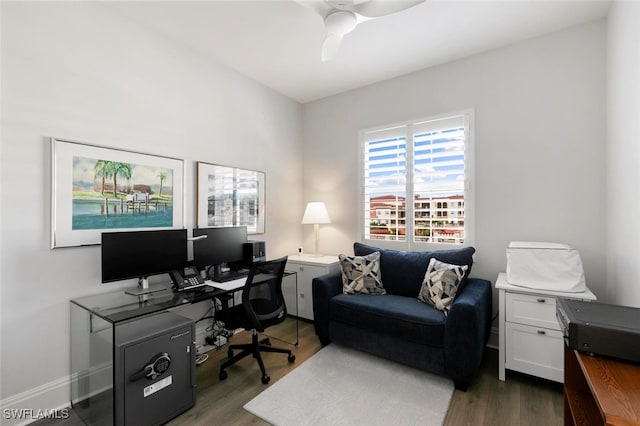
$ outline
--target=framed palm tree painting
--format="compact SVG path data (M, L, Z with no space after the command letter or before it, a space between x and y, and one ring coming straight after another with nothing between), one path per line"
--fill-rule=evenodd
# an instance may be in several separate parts
M100 233L107 231L184 228L184 160L116 149L51 138L52 175L51 204L51 248L100 244Z

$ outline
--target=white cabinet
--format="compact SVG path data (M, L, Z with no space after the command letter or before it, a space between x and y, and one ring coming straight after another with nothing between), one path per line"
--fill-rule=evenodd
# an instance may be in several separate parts
M320 256L316 257L311 255L290 255L288 258L287 269L297 272L298 294L298 316L306 319L313 320L312 281L315 277L339 270L338 256ZM285 295L285 301L291 296Z
M563 336L556 318L556 301L558 297L586 300L596 300L595 295L588 289L582 293L570 293L535 290L513 285L507 282L505 273L500 273L495 285L499 292L499 379L504 381L506 369L520 372L563 383L563 369L564 345Z

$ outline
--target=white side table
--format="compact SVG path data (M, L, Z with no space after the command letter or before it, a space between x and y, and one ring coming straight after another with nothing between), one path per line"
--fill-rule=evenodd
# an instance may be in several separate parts
M330 256L328 255L317 256L309 255L289 255L286 268L297 272L298 288L298 316L306 319L313 320L312 280L316 277L322 275L339 270L339 263L337 255ZM289 296L285 295L285 299Z
M595 295L587 288L586 292L578 293L557 292L524 288L508 283L506 273L499 273L495 286L499 291L499 379L504 381L506 369L516 371L563 383L564 342L562 333L556 317L556 301L557 297L592 301L596 299Z

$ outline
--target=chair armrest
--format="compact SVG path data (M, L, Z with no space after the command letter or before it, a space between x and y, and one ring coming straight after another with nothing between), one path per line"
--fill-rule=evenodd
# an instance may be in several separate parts
M337 295L342 293L342 279L340 271L327 274L314 278L312 282L312 295L313 301L314 323L315 331L323 345L330 343L329 332L329 323L330 319L329 312L329 305L330 299Z
M444 341L445 359L445 373L453 378L457 388L465 388L479 368L490 331L492 307L492 293L490 281L476 278L468 278L460 293L456 297L446 320Z

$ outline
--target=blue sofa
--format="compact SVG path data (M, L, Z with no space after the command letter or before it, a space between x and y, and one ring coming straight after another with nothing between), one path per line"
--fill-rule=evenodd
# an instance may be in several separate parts
M339 272L316 277L312 283L315 332L323 345L334 342L453 379L456 389L465 390L480 366L490 329L492 308L491 283L487 280L468 277L473 262L472 256L475 251L473 247L429 252L413 252L382 249L355 242L354 253L359 257L376 251L380 252L380 270L386 295L343 294L342 280ZM452 305L447 315L428 304L419 302L417 297L431 256L449 264L468 265L468 269Z

